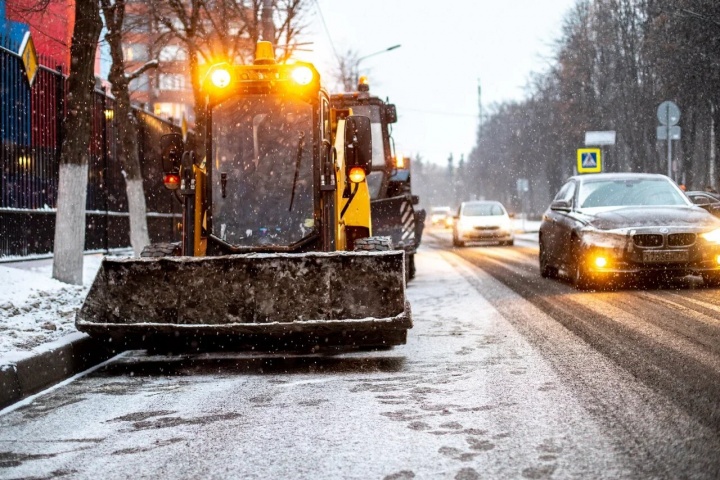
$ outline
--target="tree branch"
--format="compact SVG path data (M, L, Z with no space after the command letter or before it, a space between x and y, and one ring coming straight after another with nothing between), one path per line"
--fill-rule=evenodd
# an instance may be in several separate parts
M133 72L127 75L128 81L134 80L141 76L142 74L151 69L157 68L159 65L159 61L156 59L149 61L144 64Z

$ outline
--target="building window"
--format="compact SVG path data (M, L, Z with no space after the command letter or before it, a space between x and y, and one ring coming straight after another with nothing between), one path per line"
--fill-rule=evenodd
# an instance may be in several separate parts
M134 79L130 82L128 87L130 91L145 92L149 91L149 79L146 74L142 74L142 75Z
M185 27L183 23L180 19L173 18L170 21L173 30L177 32L185 32ZM172 31L163 21L159 21L157 27L157 31L161 33L167 33Z
M147 16L143 15L133 14L126 14L123 28L127 31L142 33L150 31L150 20Z
M182 46L176 45L165 45L161 50L159 54L159 60L163 62L174 61L183 61L187 59L186 50Z
M146 45L142 44L129 44L124 47L124 54L125 60L130 62L135 61L148 61L148 50Z
M158 86L160 90L176 91L185 89L185 76L181 74L159 74L159 84Z
M186 112L186 105L182 103L173 103L161 102L154 104L154 112L157 116L170 119L177 122L181 121L184 114L188 119Z

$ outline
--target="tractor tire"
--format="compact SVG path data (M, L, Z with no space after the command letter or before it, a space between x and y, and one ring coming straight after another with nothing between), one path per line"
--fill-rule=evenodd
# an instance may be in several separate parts
M355 240L353 250L361 252L364 251L389 251L393 249L392 241L390 237L386 237L368 237Z
M406 257L407 262L406 263L406 267L408 271L407 278L408 276L408 281L414 279L416 274L416 270L415 263L414 254L411 254Z
M140 256L144 258L156 258L174 256L180 256L181 252L181 243L174 243L166 242L164 243L149 244L143 249Z

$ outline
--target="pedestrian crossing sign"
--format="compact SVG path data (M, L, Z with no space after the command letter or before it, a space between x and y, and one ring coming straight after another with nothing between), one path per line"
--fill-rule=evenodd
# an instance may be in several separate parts
M39 69L39 64L36 50L30 32L26 32L20 47L19 51L25 70L29 85L32 87L37 73Z
M602 161L601 150L597 148L585 148L577 150L577 169L578 173L598 173L602 172Z

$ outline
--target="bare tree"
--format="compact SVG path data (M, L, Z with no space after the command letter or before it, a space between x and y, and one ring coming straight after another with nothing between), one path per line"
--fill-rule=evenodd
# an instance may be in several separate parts
M82 284L84 242L85 238L85 215L89 156L92 127L93 101L95 80L94 73L95 55L102 26L99 6L97 0L75 0L75 23L72 37L70 70L68 79L67 98L67 117L64 123L64 132L61 152L54 249L53 278L67 283Z
M195 128L197 145L202 149L206 121L201 90L201 65L217 63L222 61L246 63L252 59L255 43L261 38L272 42L283 50L281 60L287 60L297 47L297 39L305 28L304 17L309 5L309 0L149 0L150 10L156 22L168 30L186 46L195 104ZM269 12L272 13L273 29L267 28ZM264 38L271 33L273 38Z
M720 135L720 2L713 0L579 0L567 14L550 70L534 77L524 101L497 105L479 133L477 143L470 156L468 175L484 197L502 199L505 195L512 206L516 178L529 178L535 213L542 211L565 177L573 173L576 149L583 144L584 131L592 130L616 130L617 144L607 149L604 170L611 171L667 172L664 142L657 142L655 109L662 100L674 100L682 110L682 138L676 150L679 168L675 175L677 180L692 188L718 185L718 143ZM532 164L528 164L526 152L532 152Z
M108 78L115 101L116 124L118 133L118 141L117 157L124 172L129 212L131 245L136 256L139 256L142 250L149 242L145 199L138 147L138 129L137 120L131 108L129 85L134 80L138 78L145 72L158 66L158 60L151 60L128 74L122 46L124 35L128 29L125 20L126 0L100 0L107 31L105 38L108 44L112 61Z
M333 71L332 75L337 84L341 86L345 92L355 91L357 87L358 79L359 60L360 56L356 50L349 49L343 54L338 56L336 70Z

